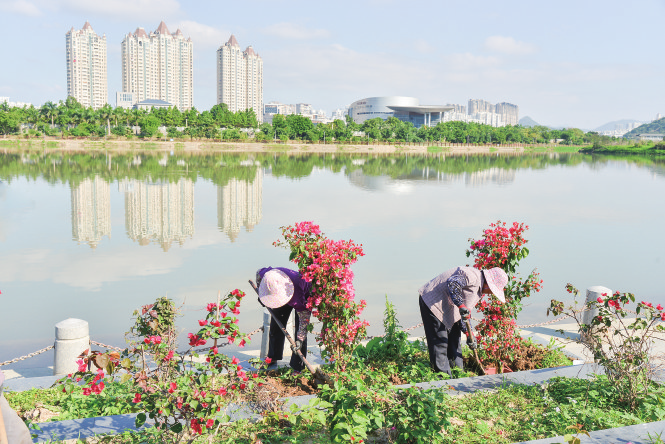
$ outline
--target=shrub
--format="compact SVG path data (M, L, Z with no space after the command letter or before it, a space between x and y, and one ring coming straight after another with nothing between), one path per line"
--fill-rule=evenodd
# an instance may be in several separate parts
M303 279L311 283L311 295L308 299L307 307L323 324L317 340L323 347L322 356L344 368L354 348L365 335L368 323L359 319L360 314L366 306L366 301L361 300L359 304L354 302L355 292L353 285L354 275L350 267L356 261L358 256L364 256L362 245L358 245L351 241L334 241L324 236L319 227L311 222L300 222L293 226L281 227L284 240L276 241L274 245L290 248L289 260L297 264Z
M555 316L562 314L574 320L578 326L582 338L577 342L585 346L591 353L596 361L604 367L605 373L618 393L619 401L633 410L639 406L640 400L648 396L655 369L652 353L652 347L656 333L665 332L665 327L660 322L665 320L665 308L659 304L654 308L652 303L641 301L637 305L635 318L627 318L628 312L624 306L635 301L635 296L631 293L616 292L612 295L606 294L596 300L588 301L580 310L577 301L578 291L572 284L566 284L567 291L574 295L574 305L565 307L563 302L552 299L548 314L552 312ZM598 315L594 316L589 325L582 321L583 310L597 310Z

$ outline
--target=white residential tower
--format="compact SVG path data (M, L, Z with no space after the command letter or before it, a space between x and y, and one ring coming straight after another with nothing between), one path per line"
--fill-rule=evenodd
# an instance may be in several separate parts
M104 106L108 101L107 70L107 47L105 34L101 37L95 33L89 22L87 20L82 29L77 31L72 27L70 31L66 33L67 91L67 95L73 97L83 106L98 109Z
M133 33L127 34L121 44L122 68L122 87L124 93L132 93L136 103L149 99L155 99L165 101L181 110L189 110L193 105L193 43L190 38L185 38L179 28L175 33L171 34L163 20L155 32L148 34L143 28L139 28Z
M230 39L217 50L217 104L225 103L230 111L235 112L253 109L258 121L262 122L263 108L263 63L261 58L250 45L246 50L242 51L234 35L231 35Z

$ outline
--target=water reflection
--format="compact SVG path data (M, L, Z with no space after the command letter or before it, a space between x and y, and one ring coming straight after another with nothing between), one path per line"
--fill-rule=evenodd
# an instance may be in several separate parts
M155 181L130 179L119 182L119 190L125 194L125 226L128 237L140 245L147 245L152 242L158 244L165 252L169 250L173 242L177 242L182 246L186 239L193 237L194 233L194 182L189 179L181 179L176 182L160 180Z
M664 303L658 280L643 278L661 274L665 246L660 234L665 208L654 204L665 191L665 160L654 158L613 159L571 154L496 156L314 154L310 155L240 154L167 155L151 153L86 154L29 152L0 154L0 287L3 312L25 314L40 306L38 322L26 332L24 316L6 316L0 326L0 336L14 339L18 330L36 341L17 353L9 354L0 338L0 360L13 358L52 342L52 324L71 316L91 321L91 335L105 343L120 345L132 309L165 294L192 307L209 301L208 296L237 287L251 292L246 283L258 266L270 263L289 265L286 251L272 247L281 226L300 220L315 220L332 239L353 239L365 245L367 254L355 269L357 294L369 303L366 314L374 334L380 334L385 296L395 303L405 328L419 323L415 291L425 281L453 264L465 263L466 241L497 219L528 222L533 228L529 235L531 254L524 264L524 273L537 266L545 280L546 292L530 300L517 323L543 322L549 299L559 298L566 281L583 288L592 284L635 293L640 298ZM260 321L260 308L255 304L241 321L243 331L252 331ZM196 325L197 311L179 325ZM160 248L136 248L139 243Z
M111 223L110 184L98 176L91 179L85 179L75 186L71 185L71 205L72 237L76 242L89 244L91 248L95 249L103 237L111 238Z
M219 229L227 235L231 241L235 241L239 235L241 226L245 227L246 231L251 232L255 226L259 223L262 217L263 175L263 169L257 167L255 174L252 180L241 180L234 178L230 179L226 185L217 187L217 193L218 225Z

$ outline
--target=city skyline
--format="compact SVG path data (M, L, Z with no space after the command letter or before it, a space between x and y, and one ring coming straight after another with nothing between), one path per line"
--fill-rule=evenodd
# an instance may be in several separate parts
M108 101L113 107L116 92L121 91L121 40L126 33L141 26L151 27L163 21L172 29L179 29L194 42L194 107L209 110L216 102L216 51L233 33L239 41L258 49L264 62L264 102L309 103L329 113L364 97L396 95L418 97L423 105L442 103L463 104L475 97L494 103L509 102L520 106L520 116L528 116L544 125L594 128L610 121L629 119L650 121L665 108L665 93L661 79L665 61L654 55L665 13L665 1L644 0L628 5L617 1L576 3L566 0L555 5L537 5L521 1L475 4L447 4L430 1L406 12L393 0L371 0L356 3L344 2L333 7L295 2L286 5L265 3L249 15L242 4L220 5L212 2L144 1L111 0L104 2L83 2L79 0L0 0L0 11L6 22L1 35L6 38L22 35L16 44L3 48L3 60L9 60L11 68L0 71L0 94L15 102L29 102L38 106L47 101L65 100L67 93L64 34L89 22L97 34L106 36L108 55Z

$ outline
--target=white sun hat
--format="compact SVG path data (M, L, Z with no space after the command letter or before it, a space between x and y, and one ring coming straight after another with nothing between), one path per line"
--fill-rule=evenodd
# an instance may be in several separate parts
M504 270L500 268L497 267L486 270L483 270L483 274L488 285L492 293L498 298L500 302L505 303L505 296L503 290L508 282L508 277Z
M286 273L281 270L273 269L264 274L259 287L259 298L262 304L270 308L278 308L287 304L293 296L294 292L294 288L293 283Z

